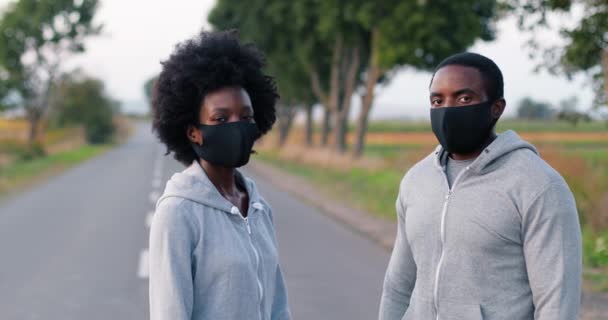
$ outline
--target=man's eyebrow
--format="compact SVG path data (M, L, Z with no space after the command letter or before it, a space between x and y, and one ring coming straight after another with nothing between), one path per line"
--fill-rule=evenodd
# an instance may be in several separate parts
M469 93L469 94L473 94L477 95L478 93L474 90L469 88L465 88L454 92L453 94L454 96L458 96L462 94Z
M433 97L442 96L442 94L435 92L431 92L430 95L430 97Z

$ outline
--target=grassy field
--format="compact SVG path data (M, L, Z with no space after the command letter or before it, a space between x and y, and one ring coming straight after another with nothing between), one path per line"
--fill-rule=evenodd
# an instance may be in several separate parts
M509 119L502 119L497 126L497 131L503 131L509 129L515 130L519 132L546 132L550 131L555 132L600 132L608 130L608 123L599 121L589 122L581 122L576 126L564 121L529 121ZM431 130L430 123L426 122L413 122L398 120L374 121L369 126L370 132L426 132ZM354 130L354 127L349 128Z
M109 149L113 145L88 145L85 141L83 128L78 127L56 128L44 130L44 134L40 140L33 144L27 142L28 124L23 120L11 120L0 118L0 198L10 193L55 174L95 156ZM120 143L129 135L130 127L125 119L117 119L117 129L116 142Z
M261 144L259 158L306 178L337 198L384 218L395 219L394 205L400 180L409 167L432 151L437 143L428 123L412 123L393 121L371 123L364 159L360 160L343 159L339 161L328 161L327 153L321 152L319 148L307 149L302 145L303 131L296 127L290 138L286 148L279 150L275 148L275 137L271 136ZM584 260L589 277L603 280L596 283L603 290L608 290L608 219L608 129L603 122L582 123L576 128L565 122L531 122L505 121L498 127L499 132L511 129L538 147L542 157L565 177L576 198L583 229L584 241ZM348 140L353 143L352 134Z
M94 146L88 145L84 145L74 149L27 161L18 161L4 167L0 167L0 197L5 195L10 192L20 189L32 183L53 175L93 157L108 149L109 145L100 145Z

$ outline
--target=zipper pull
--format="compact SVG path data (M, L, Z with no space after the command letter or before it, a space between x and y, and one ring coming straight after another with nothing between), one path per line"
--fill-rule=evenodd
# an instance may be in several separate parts
M251 235L252 233L251 228L249 223L248 218L245 218L246 225L248 233Z

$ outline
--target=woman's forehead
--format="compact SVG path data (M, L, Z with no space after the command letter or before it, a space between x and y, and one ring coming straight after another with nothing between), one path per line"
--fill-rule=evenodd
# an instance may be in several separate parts
M202 107L211 110L221 109L232 110L236 108L240 109L243 108L251 108L251 100L247 92L243 88L239 87L225 87L214 91L210 92L205 96Z

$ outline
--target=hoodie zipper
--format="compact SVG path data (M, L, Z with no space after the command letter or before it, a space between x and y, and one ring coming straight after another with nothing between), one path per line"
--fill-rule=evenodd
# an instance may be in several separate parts
M440 253L440 257L436 268L434 288L433 292L435 312L436 316L436 320L440 320L439 313L438 294L439 284L439 280L443 262L445 251L445 222L447 214L448 205L451 198L454 192L455 187L461 178L470 168L470 166L467 166L458 174L451 187L450 188L449 184L445 170L445 167L442 167L442 171L445 178L446 183L448 186L448 192L445 197L441 216L440 231L441 248Z
M239 212L239 216L244 220L248 234L248 238L250 246L254 254L256 262L256 267L255 265L256 273L256 280L258 287L259 298L260 310L260 319L263 319L262 310L263 297L264 293L262 284L260 278L259 273L259 269L261 257L253 242L251 225L250 225L248 217L244 217Z

